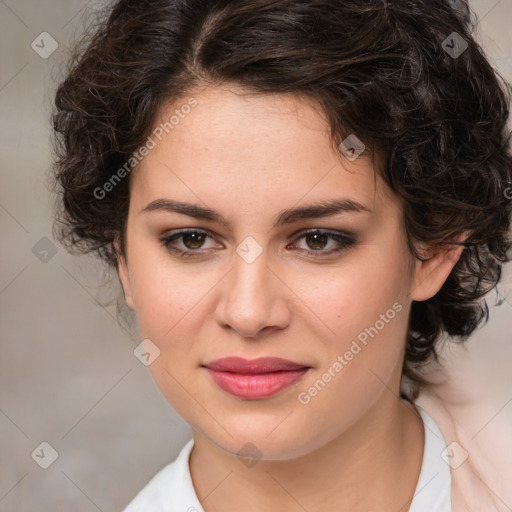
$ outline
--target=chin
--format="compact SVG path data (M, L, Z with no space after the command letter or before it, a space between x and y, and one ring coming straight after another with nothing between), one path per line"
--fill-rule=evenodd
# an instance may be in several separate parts
M217 426L214 431L195 428L212 443L225 452L242 459L257 460L279 460L284 461L304 456L316 449L319 439L309 439L306 430L300 428L299 424L289 418L281 425L274 418L270 422L247 415L244 420L231 423L226 420L223 424L229 434Z

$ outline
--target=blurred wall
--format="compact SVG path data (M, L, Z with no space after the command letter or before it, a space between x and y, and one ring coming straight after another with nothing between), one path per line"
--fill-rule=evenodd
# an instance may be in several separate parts
M175 457L191 431L164 400L146 368L133 356L133 349L139 342L136 335L116 324L114 308L100 305L102 270L91 258L72 257L51 241L52 205L45 177L52 160L48 142L50 101L72 38L80 31L84 16L101 4L83 0L6 0L0 2L0 62L1 154L0 223L2 238L0 277L0 511L45 511L62 510L111 512L122 508L160 468ZM454 367L470 386L487 389L498 401L512 392L502 376L509 370L505 362L511 360L512 290L509 268L501 296L490 296L491 322L474 336L465 352L452 356ZM511 0L476 0L471 3L480 18L481 41L502 73L512 81ZM511 404L501 418L510 417Z

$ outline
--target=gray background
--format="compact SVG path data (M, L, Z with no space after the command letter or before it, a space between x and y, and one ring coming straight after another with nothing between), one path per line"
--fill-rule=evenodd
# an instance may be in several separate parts
M0 59L1 157L0 222L2 239L0 281L0 511L44 511L63 510L108 512L122 509L138 490L162 467L174 458L191 433L188 427L169 406L153 382L148 370L132 354L139 341L135 330L117 325L115 306L105 304L109 290L99 286L107 277L92 258L71 256L51 242L52 204L46 177L52 159L48 142L50 101L72 40L80 32L84 19L101 4L76 0L0 1ZM505 373L512 358L510 272L509 267L501 295L506 299L490 295L491 322L472 337L467 350L456 349L447 353L455 380L464 378L466 389L493 396L494 401L482 415L482 420L512 421L512 389ZM507 79L512 80L511 0L477 0L470 2L480 19L480 39L493 61ZM46 30L60 45L48 58L41 58L30 44ZM49 457L50 450L38 448L39 457L30 455L45 440L58 452L58 458L46 471L34 462Z

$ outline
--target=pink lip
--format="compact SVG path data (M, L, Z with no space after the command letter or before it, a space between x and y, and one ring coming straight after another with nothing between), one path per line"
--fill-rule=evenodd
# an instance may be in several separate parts
M228 357L211 362L204 365L218 386L225 391L239 398L252 399L262 399L275 395L298 380L310 367L282 359L268 357L249 360L237 357Z

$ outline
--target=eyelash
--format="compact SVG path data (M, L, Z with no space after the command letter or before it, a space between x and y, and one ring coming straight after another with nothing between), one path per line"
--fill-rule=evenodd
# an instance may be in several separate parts
M298 249L304 251L309 255L316 258L322 258L348 249L354 246L356 242L355 239L347 234L339 232L332 232L320 229L310 229L302 232L294 239L292 243L296 242L314 234L326 235L341 245L338 248L325 251L321 249L316 250ZM177 249L171 245L176 240L184 237L189 234L207 235L213 238L212 234L208 231L192 229L194 230L183 230L170 235L166 235L159 238L161 243L168 251L179 255L179 257L193 257L199 255L201 249L193 250L183 250Z

